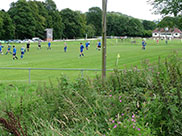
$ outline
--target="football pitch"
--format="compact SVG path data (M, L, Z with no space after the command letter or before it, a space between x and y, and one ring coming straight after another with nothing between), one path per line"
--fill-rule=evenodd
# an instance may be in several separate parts
M52 42L51 46L51 50L47 50L47 42L43 42L40 51L37 47L38 43L31 43L30 48L30 52L26 52L23 59L20 58L20 49L23 45L26 47L26 43L20 44L14 44L17 49L17 54L18 60L13 60L11 54L5 55L7 49L7 45L3 44L4 47L3 50L4 55L0 55L0 67L13 68L73 68L78 69L76 68L91 69L102 69L102 51L96 50L96 46L97 42L95 39L94 41L90 41L90 46L88 50L84 49L84 57L79 57L80 49L80 42L85 46L85 41L69 41L66 42L68 47L67 52L64 52L64 42ZM120 68L118 69L130 68L134 66L141 68L141 62L145 60L149 60L152 64L153 63L157 62L159 56L163 59L168 56L174 54L174 52L178 52L179 56L182 56L182 44L181 40L176 40L168 41L168 44L165 44L165 40L160 40L158 45L155 40L149 39L146 40L147 43L146 50L142 50L142 46L141 45L142 39L135 39L136 43L133 43L134 40L130 39L123 40L109 39L107 41L107 69ZM62 75L66 75L70 79L74 79L82 75L80 71L66 71L50 70L52 71L46 70L31 70L31 81L34 82L49 81L50 78L53 82ZM29 74L29 70L4 70L0 69L0 82L21 82L28 83ZM84 76L91 77L95 77L96 74L101 75L101 72L95 71L83 71ZM120 58L118 58L118 63L116 66L116 61L119 53Z

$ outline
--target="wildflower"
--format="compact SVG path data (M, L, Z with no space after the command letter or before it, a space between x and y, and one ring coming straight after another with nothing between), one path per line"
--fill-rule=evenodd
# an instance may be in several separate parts
M114 119L112 122L113 123L115 123Z
M121 122L118 122L118 124L121 124Z
M134 122L134 119L131 120Z
M116 125L112 128L116 128L118 126Z
M120 104L122 101L123 100L120 100Z
M132 127L135 128L135 126Z
M119 98L120 100L122 96L119 96Z
M135 118L135 115L132 115L132 118Z
M108 95L111 97L112 97L112 95Z
M124 113L122 113L121 116L124 116Z
M140 131L142 129L138 128L137 130Z

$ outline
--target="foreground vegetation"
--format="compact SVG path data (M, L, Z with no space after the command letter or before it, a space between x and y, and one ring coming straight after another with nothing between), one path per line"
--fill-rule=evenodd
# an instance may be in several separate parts
M64 75L57 80L58 84L54 85L50 80L50 84L40 84L37 86L28 86L12 84L6 85L0 83L0 121L1 125L0 130L0 135L11 135L46 136L54 135L61 136L91 136L95 135L118 136L135 136L139 135L146 136L182 136L182 103L181 99L182 87L182 71L181 58L176 55L176 54L165 59L165 63L161 62L160 57L157 64L152 64L148 61L143 61L142 70L138 70L137 67L133 67L132 70L125 70L120 73L117 69L108 77L105 87L102 87L100 77L96 76L93 80L89 78L79 78L72 82Z

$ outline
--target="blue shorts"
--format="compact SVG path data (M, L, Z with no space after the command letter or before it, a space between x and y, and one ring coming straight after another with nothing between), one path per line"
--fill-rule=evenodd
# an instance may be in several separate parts
M24 55L24 52L21 52L22 55Z

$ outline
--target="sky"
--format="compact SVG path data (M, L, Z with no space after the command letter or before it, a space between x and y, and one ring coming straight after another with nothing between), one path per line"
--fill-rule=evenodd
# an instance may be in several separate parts
M148 1L146 0L108 0L107 12L108 11L113 11L122 13L136 18L148 20L154 21L152 20L157 20L161 19L161 16L159 15L154 15L152 10L152 6L146 2ZM98 7L102 8L102 0L53 0L56 4L58 9L61 10L67 8L69 8L73 10L78 10L83 12L83 13L88 11L89 8L97 6ZM16 0L0 0L0 9L8 10L10 6L10 3L18 1ZM45 1L43 0L38 0L41 1Z

